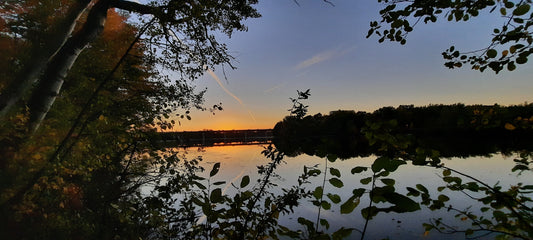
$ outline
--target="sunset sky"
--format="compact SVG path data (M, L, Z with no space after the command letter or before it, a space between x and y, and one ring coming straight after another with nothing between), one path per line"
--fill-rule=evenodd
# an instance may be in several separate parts
M471 70L468 66L462 69L451 70L444 67L441 53L452 45L463 51L477 50L488 46L493 28L501 26L503 21L498 14L491 15L485 14L468 22L448 22L442 19L433 24L416 26L414 32L408 36L407 45L387 42L379 44L376 37L365 38L371 20L379 20L380 4L376 1L331 0L335 6L316 0L300 0L300 7L291 0L262 1L257 7L262 14L261 18L246 21L250 31L236 33L229 39L223 39L232 55L236 57L236 70L225 68L227 80L219 67L196 82L198 89L208 88L206 99L206 108L221 102L224 110L214 115L210 112L192 111L192 121L184 121L173 130L186 131L208 129L238 129L271 128L287 114L291 105L289 97L296 97L296 90L311 89L311 96L308 102L310 114L321 113L326 114L330 111L340 109L362 111L372 111L385 106L443 104L461 103L468 104L519 104L533 101L532 64L520 65L514 72L503 72L497 75L488 71L482 73Z

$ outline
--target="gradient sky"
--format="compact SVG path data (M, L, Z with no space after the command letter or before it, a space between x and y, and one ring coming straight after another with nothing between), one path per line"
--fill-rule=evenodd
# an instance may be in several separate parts
M310 114L321 113L326 114L333 110L373 111L381 107L409 104L417 105L462 103L467 104L519 104L532 101L533 83L530 76L533 72L532 64L519 65L516 71L496 74L488 71L481 73L468 67L452 70L445 68L441 53L454 44L457 49L467 51L476 50L488 46L493 28L501 26L503 21L498 14L482 15L467 22L448 22L443 19L428 25L420 24L415 27L415 31L408 36L406 45L387 42L379 44L376 37L365 39L371 21L380 19L378 13L381 6L376 0L359 1L347 0L332 0L334 7L319 0L300 0L300 7L291 0L261 1L257 7L262 15L260 19L247 20L249 31L235 33L232 38L223 40L236 60L237 70L225 69L227 80L220 67L195 82L199 89L207 87L206 107L221 102L224 110L214 115L210 112L192 111L192 121L184 121L173 130L186 131L208 129L238 129L271 128L287 114L291 104L289 97L296 97L296 90L311 89L311 97L307 102Z

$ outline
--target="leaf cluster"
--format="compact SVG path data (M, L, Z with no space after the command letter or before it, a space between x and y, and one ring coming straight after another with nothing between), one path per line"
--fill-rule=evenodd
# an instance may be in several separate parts
M445 66L449 68L458 68L468 63L475 70L483 71L488 68L497 73L504 69L511 71L516 69L517 64L525 64L533 50L532 46L533 40L530 29L533 24L530 0L523 0L518 2L509 0L449 1L429 1L419 0L415 1L395 0L377 0L385 6L380 11L381 21L371 21L367 38L375 34L379 37L379 43L387 40L403 44L407 43L407 36L419 22L430 23L435 22L440 18L444 18L450 21L468 21L472 18L477 17L485 11L489 14L500 15L503 20L502 26L493 30L493 36L488 46L471 52L460 52L452 46L441 54L446 61Z

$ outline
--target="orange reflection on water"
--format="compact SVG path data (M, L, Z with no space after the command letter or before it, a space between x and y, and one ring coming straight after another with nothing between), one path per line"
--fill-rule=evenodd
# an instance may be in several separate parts
M237 176L245 174L251 177L257 173L257 167L256 166L268 163L268 161L261 152L266 145L218 145L220 146L204 147L191 147L179 150L183 152L187 152L187 158L192 159L190 158L201 156L203 160L201 164L206 169L206 173L203 175L208 175L211 168L214 163L219 162L221 163L220 172L216 177L225 180L229 180L234 178Z

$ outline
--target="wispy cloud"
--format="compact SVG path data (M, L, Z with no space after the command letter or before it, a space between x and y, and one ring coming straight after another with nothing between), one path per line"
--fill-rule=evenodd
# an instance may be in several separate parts
M297 77L303 76L309 73L309 67L335 58L340 57L351 52L356 49L355 45L347 47L338 47L334 49L328 50L318 53L311 57L297 64L293 69L298 71ZM291 79L280 83L263 91L266 93L270 93L284 86L289 82L293 80Z
M310 67L311 66L328 60L335 56L335 51L329 50L331 51L327 51L319 53L310 58L303 61L298 64L298 65L294 68L298 70Z
M240 98L239 98L225 87L220 79L211 69L206 66L205 67L207 72L217 83L223 90L224 91L238 102L242 106L247 110L250 116L255 123L256 119L254 115L252 113L246 106Z
M275 86L268 89L264 90L265 93L269 93L280 88L284 86L288 83L288 81L284 81L286 82L283 82L279 84L275 85Z
M206 67L207 71L207 72L218 84L225 92L237 101L242 105L244 105L241 99L239 98L231 92L224 86L219 78L211 69Z
M218 76L206 65L203 65L203 67L206 71L217 83L223 90L224 91L238 102L242 106L247 110L250 116L253 120L255 123L256 119L252 113L245 105L240 98L239 98L225 87ZM189 50L186 46L177 36L173 31L169 29L168 32L179 44L183 45L192 58L199 61L200 62L198 58L192 53Z
M344 48L340 47L335 49L324 51L317 54L310 58L303 61L296 65L295 69L297 70L301 70L322 62L327 61L334 58L339 57L348 53L352 51L357 47L355 46L350 46L352 47Z

